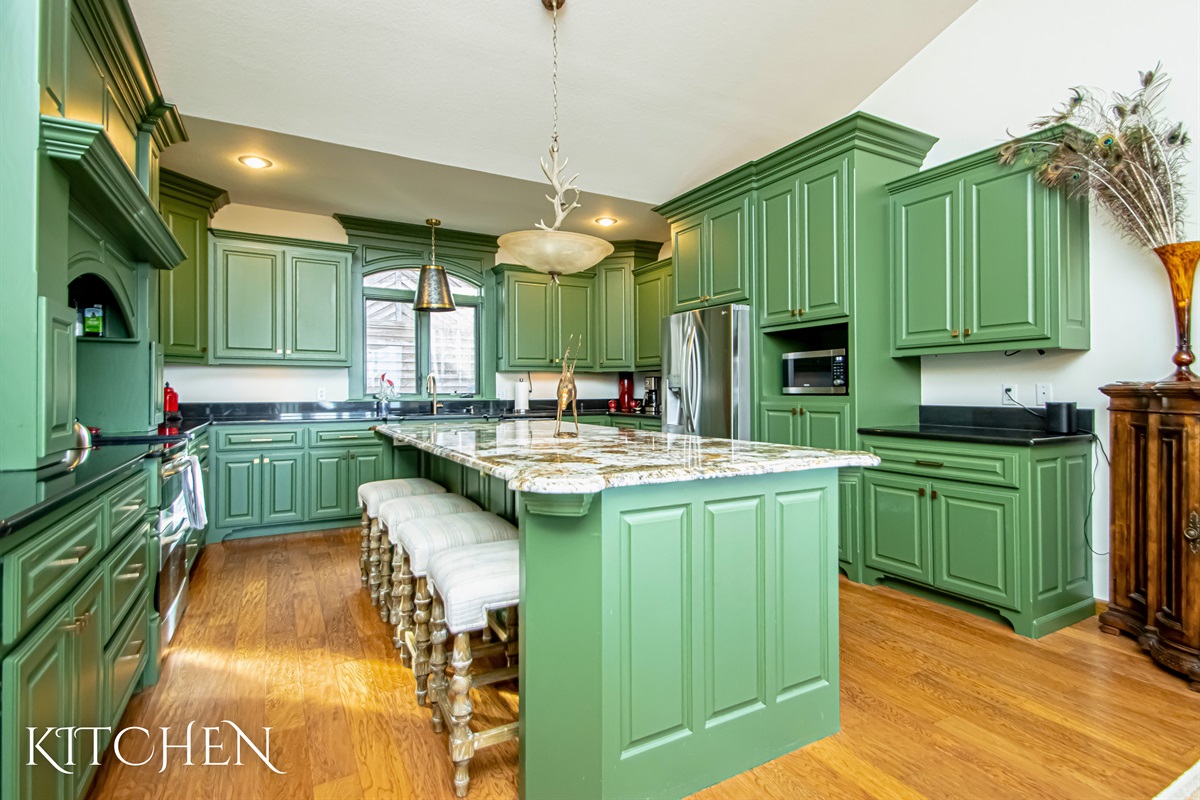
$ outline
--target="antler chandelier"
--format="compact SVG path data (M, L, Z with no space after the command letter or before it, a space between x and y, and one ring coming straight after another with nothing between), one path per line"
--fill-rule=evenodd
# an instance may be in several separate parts
M553 103L553 127L549 151L550 161L540 159L542 170L555 192L555 196L545 195L554 207L555 217L553 225L547 225L543 219L536 225L537 229L513 232L499 237L498 244L518 263L536 271L549 274L557 281L559 275L571 274L588 269L613 252L613 245L597 237L559 230L568 214L580 205L578 201L582 192L574 185L579 173L564 179L568 159L560 157L558 137L558 84L557 10L564 5L566 0L539 0L553 15L552 31L553 65L552 71ZM575 194L568 200L570 191Z

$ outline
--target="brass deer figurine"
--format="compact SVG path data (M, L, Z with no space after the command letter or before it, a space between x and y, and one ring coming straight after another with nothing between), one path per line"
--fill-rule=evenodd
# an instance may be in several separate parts
M574 377L574 373L578 357L573 362L570 358L574 336L568 340L567 347L562 360L562 372L556 390L557 406L555 436L562 438L572 438L579 436L579 428L577 408L577 388ZM575 426L575 433L561 432L563 413L570 405L573 414Z

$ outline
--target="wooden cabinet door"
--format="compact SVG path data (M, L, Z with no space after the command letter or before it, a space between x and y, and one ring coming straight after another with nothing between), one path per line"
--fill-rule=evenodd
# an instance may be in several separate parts
M1050 295L1046 215L1047 189L1037 182L1034 171L1012 169L991 165L963 176L963 286L964 312L962 320L964 342L973 343L1033 340L1050 337Z
M37 454L38 458L63 452L71 448L74 442L74 423L76 416L76 315L74 309L45 297L38 297L37 416Z
M797 322L795 311L801 306L798 300L800 277L797 232L798 221L797 184L795 176L789 177L760 189L758 193L758 253L763 286L759 292L759 321L764 326L784 324Z
M593 301L593 276L561 276L557 291L557 298L554 305L558 338L558 348L554 355L555 363L559 362L569 342L573 342L572 359L578 358L577 369L582 372L595 369L597 362L597 329L595 307Z
M239 246L218 243L215 249L214 304L214 357L224 359L283 360L284 354L284 275L282 250Z
M173 269L159 271L159 331L166 358L172 362L201 363L207 360L208 342L209 280L208 267L208 208L165 197L160 204L163 217L185 254L184 260Z
M103 619L109 611L105 607L103 575L99 572L80 590L71 606L72 621L76 626L74 634L74 651L72 662L76 695L75 711L72 722L58 724L71 724L84 728L107 725L110 718L104 677L105 673L104 648L107 636ZM100 747L104 746L106 740L101 733L80 733L76 742L75 792L78 797L90 781L96 768L91 763L92 735L102 736Z
M706 305L717 305L748 300L749 295L750 263L750 199L748 195L727 201L709 209L707 216L707 274Z
M36 730L35 740L56 764L66 764L68 740L53 734L40 738L45 729L74 725L76 696L73 631L73 620L66 605L52 614L3 660L0 695L4 713L0 720L0 738L6 745L0 777L0 796L14 800L75 800L75 782L73 774L63 774L38 754L33 758L25 752L31 727Z
M349 280L350 264L348 255L288 254L286 280L287 304L285 358L295 360L349 363Z
M215 525L220 528L230 528L262 524L262 509L260 483L260 469L261 455L238 453L215 456L216 467L214 492L216 499Z
M674 276L675 289L674 302L675 310L684 310L701 306L706 293L707 283L707 238L704 214L698 214L692 217L681 220L672 226Z
M262 456L262 523L267 524L278 524L302 521L306 518L302 500L304 495L304 455L302 451L268 452Z
M764 401L759 404L759 425L758 440L765 442L786 445L797 445L799 437L797 404L789 401Z
M343 449L334 451L311 451L307 453L309 489L309 499L308 518L313 520L342 518L348 515L350 506L349 453Z
M868 470L864 479L864 508L865 524L864 561L866 565L894 575L929 584L933 577L929 500L930 483L924 480L886 474Z
M832 450L849 448L852 440L850 428L850 410L848 401L824 400L803 400L797 404L801 412L798 416L799 429L797 444L804 446Z
M1192 651L1200 650L1200 480L1196 479L1200 457L1200 416L1180 412L1160 415L1156 439L1150 448L1151 458L1158 463L1158 471L1150 470L1150 475L1157 475L1157 485L1146 488L1149 506L1160 508L1161 520L1149 534L1149 554L1159 553L1150 563L1147 601L1151 604L1149 620L1164 640ZM1135 483L1130 489L1131 494L1139 491ZM1114 467L1119 463L1114 454Z
M598 301L602 311L598 320L598 368L602 370L632 370L634 365L634 344L636 316L632 273L627 263L603 264L597 267Z
M633 343L634 367L638 369L650 369L661 368L662 360L661 352L662 320L670 298L668 278L670 270L662 269L636 276L634 280L634 320Z
M814 166L801 172L798 177L799 224L797 228L798 284L795 296L799 321L845 317L849 314L847 197L846 192L849 159L843 157Z
M894 344L897 349L909 347L954 346L962 341L960 286L961 267L960 216L960 192L956 181L924 185L897 195L891 200L893 240L893 306Z
M934 482L931 488L931 504L933 511L934 574L933 583L937 587L985 602L1016 608L1016 532L1017 492L1010 490L989 489L950 482Z
M507 334L507 367L520 369L544 367L552 367L558 342L553 330L551 280L547 275L524 273L515 273L507 276L505 290L505 306Z

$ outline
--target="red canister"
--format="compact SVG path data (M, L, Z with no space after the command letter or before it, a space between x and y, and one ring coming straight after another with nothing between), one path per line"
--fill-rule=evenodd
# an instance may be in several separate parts
M164 411L169 414L178 412L178 393L167 383L164 388Z

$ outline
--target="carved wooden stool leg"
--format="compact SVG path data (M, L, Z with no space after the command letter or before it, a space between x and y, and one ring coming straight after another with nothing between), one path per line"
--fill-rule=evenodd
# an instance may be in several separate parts
M514 606L505 610L505 644L506 666L511 667L516 665L518 660L519 646L518 621L518 608Z
M412 667L412 655L409 651L407 644L407 633L413 629L414 603L414 582L408 555L401 546L397 546L400 562L398 579L394 577L394 593L397 598L397 610L395 636L396 646L401 649L401 661L406 666Z
M392 555L393 546L388 537L381 537L380 550L380 566L379 609L381 620L387 622L390 616L389 599L391 595Z
M430 632L429 628L431 600L426 577L418 577L416 581L414 624L414 642L413 669L416 686L416 697L418 705L426 705L427 681L429 672L430 642Z
M372 603L377 605L379 601L380 566L379 557L379 551L381 535L379 519L375 519L371 522L369 538L369 546L368 581Z
M473 709L469 696L471 685L470 669L472 661L469 633L460 633L455 636L452 660L454 675L449 684L451 729L449 745L450 756L455 765L454 787L456 796L461 798L467 796L469 784L469 765L474 753L474 741L469 726Z
M369 542L370 528L372 521L367 515L365 508L362 517L360 565L362 586L368 586L369 570Z
M443 600L435 588L432 592L430 673L428 680L428 689L431 699L432 718L431 723L433 731L439 734L443 729L442 709L438 699L446 687L446 650L445 645L448 637L445 619Z

